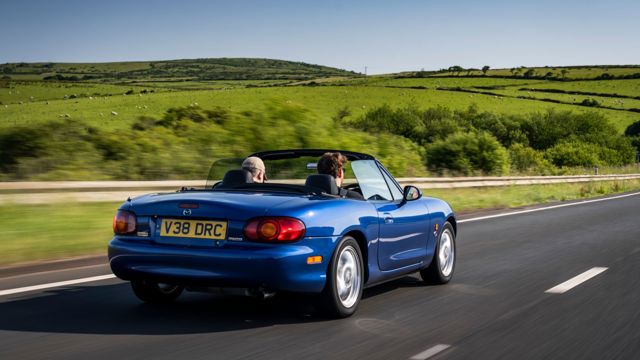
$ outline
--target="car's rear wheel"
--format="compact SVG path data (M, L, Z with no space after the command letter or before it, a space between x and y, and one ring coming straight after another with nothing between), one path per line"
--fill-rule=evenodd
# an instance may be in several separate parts
M426 283L433 284L444 284L449 282L452 278L455 267L456 254L455 233L452 224L446 221L440 233L436 245L434 256L430 265L426 268L420 271L421 276Z
M327 283L320 298L321 302L320 305L324 314L330 317L342 318L352 315L356 310L362 296L364 280L364 271L361 251L356 240L349 236L345 236L341 241L332 257L327 274Z
M137 280L135 281L131 281L131 285L134 293L141 301L152 303L165 303L173 301L180 296L184 289L182 286L155 282L146 280Z

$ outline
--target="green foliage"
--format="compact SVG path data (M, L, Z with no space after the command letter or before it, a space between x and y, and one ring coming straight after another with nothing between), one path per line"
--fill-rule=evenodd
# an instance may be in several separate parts
M556 166L565 167L588 167L600 165L600 161L597 155L594 151L593 145L578 141L572 141L568 142L564 142L556 145L548 149L545 154Z
M148 62L81 63L46 63L0 64L0 72L7 74L32 74L39 75L39 79L50 81L74 81L99 79L108 81L117 80L185 78L204 80L229 79L243 80L254 79L280 79L301 80L332 76L357 76L354 72L319 65L280 60L244 58L207 58L205 59L192 59Z
M600 105L597 100L589 98L585 99L580 103L580 104L584 106L595 107L601 106Z
M551 174L553 171L553 165L546 159L542 153L524 145L519 143L515 143L508 148L510 168L515 171L524 173L533 172L543 174Z
M507 163L516 171L546 173L554 172L554 167L607 165L620 167L634 162L634 149L629 139L621 136L606 118L595 112L574 113L549 110L542 113L533 113L523 116L512 116L479 111L475 105L463 111L452 111L441 106L422 110L413 105L395 109L385 105L371 110L349 124L359 129L375 132L388 132L405 137L427 148L427 166L436 172L450 171L463 174L480 173L497 174L506 173ZM509 163L504 159L504 148L509 148ZM494 156L493 162L489 161L490 156ZM494 142L499 148L493 147Z
M478 171L485 174L502 175L508 173L508 156L506 151L498 141L492 135L485 132L481 132L476 134L468 133L456 133L449 136L446 139L437 141L427 147L427 164L430 169L437 172L442 172L446 170L459 174L470 175Z
M170 109L160 118L142 117L127 130L101 130L73 120L43 123L39 128L22 127L0 128L0 177L5 179L80 180L113 179L151 180L156 179L204 179L211 162L219 158L240 157L260 150L295 148L341 148L375 154L394 174L416 176L424 174L424 168L416 165L423 161L419 148L401 137L385 134L376 137L353 129L343 129L330 121L320 121L306 109L274 102L268 105L263 111L236 113L221 108L203 109L197 106Z
M624 133L626 137L627 136L631 137L636 136L640 136L640 120L633 123L626 128Z

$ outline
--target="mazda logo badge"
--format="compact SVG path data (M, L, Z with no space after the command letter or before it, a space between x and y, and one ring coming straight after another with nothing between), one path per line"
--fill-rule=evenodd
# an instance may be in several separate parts
M184 209L183 211L183 215L188 216L192 214L192 213L191 209Z

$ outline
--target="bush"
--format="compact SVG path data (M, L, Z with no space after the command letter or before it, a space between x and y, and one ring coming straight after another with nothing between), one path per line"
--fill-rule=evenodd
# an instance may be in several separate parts
M600 159L594 149L593 145L577 141L571 141L558 144L552 147L546 151L545 156L555 165L559 167L590 167L600 165Z
M459 174L468 175L473 174L476 170L486 174L502 175L508 173L508 156L506 151L492 135L485 132L478 133L456 133L449 136L443 140L439 140L428 146L426 156L429 169L441 173L446 170Z
M600 104L594 99L585 99L579 104L583 106L596 107L600 106Z
M520 172L536 172L542 174L548 174L552 172L553 166L548 160L544 158L544 154L531 148L518 143L516 143L508 148L509 157L510 169Z
M636 136L640 136L640 121L636 121L627 127L624 133L626 137L627 136L631 137Z

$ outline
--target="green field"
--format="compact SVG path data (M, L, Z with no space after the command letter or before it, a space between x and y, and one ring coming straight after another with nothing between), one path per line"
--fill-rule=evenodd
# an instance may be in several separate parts
M488 95L428 89L403 89L374 86L291 86L287 87L255 88L232 88L225 90L177 91L152 93L154 94L100 97L92 99L86 98L17 104L11 104L0 109L0 127L21 124L33 124L66 116L105 128L120 128L128 126L140 116L146 115L160 117L168 108L188 106L194 104L207 108L219 106L228 109L241 111L246 110L259 110L266 104L274 100L289 104L299 105L312 110L322 119L329 120L338 110L347 107L351 112L351 117L356 117L373 107L385 104L400 106L415 104L422 107L445 106L454 109L463 109L474 103L483 111L510 114L520 114L545 110L552 108L560 110L585 111L585 107L575 105L557 104L532 100L511 98ZM607 116L622 130L640 117L637 113L604 109L590 108ZM113 111L118 115L112 116Z
M117 95L122 95L129 91L133 91L136 95L145 90L150 90L145 86L132 86L112 85L88 83L30 82L11 82L7 87L0 87L0 104L4 105L26 103L36 103L48 100L62 100L69 97L80 98L93 98ZM154 92L165 90L163 88L157 89L153 88Z
M576 66L554 67L550 66L544 67L528 67L524 66L512 68L491 69L485 74L488 76L522 76L529 68L535 71L534 76L543 76L549 73L554 77L566 79L593 79L606 74L613 76L627 76L640 73L640 66L636 65L628 66L617 66L613 65L609 66L595 65L591 66ZM434 74L434 76L456 76L463 75L480 76L484 75L481 70L477 69L469 71L465 69L459 73L453 73L445 71Z
M533 173L548 174L575 173L576 169L604 166L618 167L633 164L633 146L640 146L640 139L621 137L628 126L640 120L640 79L611 79L572 81L571 72L578 78L592 77L635 74L639 67L585 67L568 69L564 81L537 78L507 77L498 70L490 70L487 76L439 73L413 78L396 74L365 77L346 71L315 65L267 59L202 59L151 62L85 64L0 64L0 112L0 160L0 180L36 179L152 179L200 176L204 164L211 162L211 155L236 154L278 147L305 146L327 147L342 146L355 150L369 151L389 162L398 175L449 173L446 162L429 167L427 156L435 140L445 141L450 132L471 133L488 130L493 138L500 141L496 154L502 159L514 142L525 146L518 154L509 152L506 166L483 168L472 150L463 146L456 149L476 158L471 166L462 159L452 173L479 174ZM584 128L566 129L560 137L545 129L544 116L552 116L557 122L581 122L597 133L586 134ZM61 75L63 80L13 80L18 77L38 76L43 78L52 74ZM458 124L448 130L429 120L434 115L444 124ZM398 143L395 155L388 150L391 143ZM381 108L387 120L375 119ZM551 134L553 143L537 140ZM565 113L575 114L582 119L570 120ZM534 119L538 125L516 125ZM170 165L173 159L181 159L182 165ZM476 121L492 120L486 127ZM454 150L442 148L443 154Z
M632 97L640 98L640 79L626 79L624 80L576 81L560 82L546 82L538 83L528 87L536 89L557 89L566 91L589 92L601 94L629 96Z

